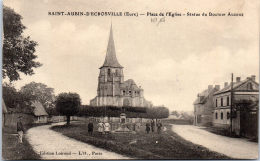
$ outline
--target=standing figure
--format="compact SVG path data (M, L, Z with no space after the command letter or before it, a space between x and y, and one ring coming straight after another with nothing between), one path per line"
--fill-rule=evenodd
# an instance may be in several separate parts
M22 116L19 116L18 119L17 126L18 140L19 143L23 143L23 139L24 129L22 121Z
M136 131L136 123L133 123L133 131Z
M148 121L146 124L146 131L148 135L150 131L150 125Z
M104 125L104 130L105 134L109 134L110 132L110 127L111 129L110 123L106 122Z
M151 131L154 132L155 124L154 120L152 118L151 123Z
M157 125L157 131L159 135L161 132L162 124L160 120L158 120Z
M100 135L102 135L104 131L104 125L100 120L97 126L98 126L98 131Z
M88 124L88 132L91 136L93 133L94 126L92 121L91 120Z
M139 131L141 127L141 123L139 122L137 123L136 124L136 130Z

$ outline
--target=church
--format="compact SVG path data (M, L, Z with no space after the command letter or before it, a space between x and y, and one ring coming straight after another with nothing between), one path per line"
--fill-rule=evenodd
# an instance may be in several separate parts
M111 24L109 39L104 64L99 68L100 70L98 81L97 95L94 99L90 100L90 106L116 106L120 107L124 106L137 107L153 107L152 103L144 98L144 91L141 86L137 86L133 79L129 79L124 82L123 66L120 65L117 59L116 54L113 36L112 26Z

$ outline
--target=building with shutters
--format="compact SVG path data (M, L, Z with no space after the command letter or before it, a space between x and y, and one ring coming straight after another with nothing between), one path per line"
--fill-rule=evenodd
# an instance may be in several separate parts
M258 126L258 113L259 103L258 105L259 99L259 84L256 82L254 74L250 77L248 77L244 80L241 80L240 76L235 78L237 79L233 82L232 97L231 99L231 83L225 83L223 88L218 91L214 93L213 99L214 103L213 120L213 126L217 127L229 129L231 128L231 103L232 105L232 131L237 135L247 136L250 137L249 135L254 136L257 134Z

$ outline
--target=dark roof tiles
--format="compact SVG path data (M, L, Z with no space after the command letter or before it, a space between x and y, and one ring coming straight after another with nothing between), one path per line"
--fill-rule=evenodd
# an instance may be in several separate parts
M104 67L108 67L123 68L119 63L117 59L116 54L114 42L113 37L112 24L111 26L109 38L107 49L106 56L103 66L100 68Z

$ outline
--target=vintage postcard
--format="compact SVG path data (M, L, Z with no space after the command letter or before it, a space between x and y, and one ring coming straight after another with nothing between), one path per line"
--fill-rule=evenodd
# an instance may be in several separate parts
M129 1L123 0L3 0L2 57L2 160L90 160L94 159L139 160L214 159L258 159L259 77L259 2L254 0L133 0Z

